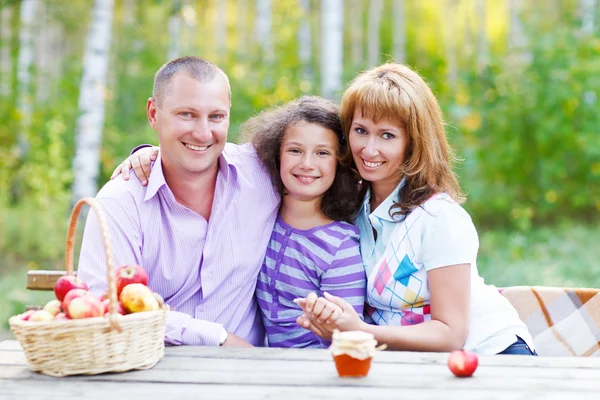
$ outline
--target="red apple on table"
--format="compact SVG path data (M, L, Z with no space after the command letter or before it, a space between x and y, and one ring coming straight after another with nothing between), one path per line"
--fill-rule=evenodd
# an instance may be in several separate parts
M119 299L127 313L131 313L156 310L160 308L158 302L150 288L140 283L133 283L135 284L130 284L124 287L120 295Z
M39 322L52 320L55 317L47 311L43 310L37 310L30 316L29 321Z
M51 314L55 317L57 315L61 312L61 305L62 305L61 301L55 299L50 301L45 305L43 309Z
M67 311L68 316L72 319L77 319L99 317L104 315L104 307L101 300L97 297L89 293L88 293L71 300L68 306Z
M68 309L71 301L76 298L84 295L88 293L88 291L83 289L73 289L66 294L62 303L62 308L68 316Z
M464 350L455 350L450 353L448 360L448 366L450 370L455 376L460 377L469 377L473 375L478 366L478 358L475 353Z
M83 289L87 291L88 287L85 282L73 275L66 275L61 277L55 282L54 287L54 292L57 299L62 302L67 293L73 289Z
M130 284L139 283L137 284L147 285L148 281L148 276L146 272L142 266L138 265L124 265L116 269L116 277L117 295L120 295L124 287Z

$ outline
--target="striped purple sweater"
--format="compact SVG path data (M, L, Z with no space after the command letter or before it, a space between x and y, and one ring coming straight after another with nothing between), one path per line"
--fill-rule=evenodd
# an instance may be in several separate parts
M307 230L301 230L290 227L278 216L271 236L264 261L259 276L256 293L263 318L270 347L326 347L330 344L297 324L295 319L302 314L302 310L294 303L293 299L306 296L311 292L315 292L320 296L326 291L333 295L342 297L352 305L361 316L363 312L366 287L366 277L360 253L358 228L348 223L337 221Z

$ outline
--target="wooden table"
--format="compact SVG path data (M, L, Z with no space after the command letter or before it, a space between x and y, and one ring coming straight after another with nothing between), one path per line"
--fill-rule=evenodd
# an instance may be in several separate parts
M515 356L480 356L480 366L472 378L455 378L446 367L447 353L384 352L377 354L368 377L363 379L342 379L338 377L331 356L327 350L302 350L265 348L239 349L196 347L167 348L165 358L150 370L113 374L55 378L28 371L23 353L17 341L0 342L0 399L62 399L110 400L125 399L163 400L172 399L328 399L528 399L598 399L600 395L600 358L554 358Z

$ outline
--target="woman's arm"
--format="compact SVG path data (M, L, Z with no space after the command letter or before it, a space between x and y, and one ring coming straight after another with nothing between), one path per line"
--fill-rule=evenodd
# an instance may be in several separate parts
M339 297L328 295L324 298L308 297L302 304L306 314L298 319L298 323L302 326L325 338L329 338L334 328L342 331L353 330L359 330L372 333L379 344L387 344L388 348L393 350L446 352L462 348L467 338L469 322L470 286L470 264L457 265L437 268L428 272L428 277L431 296L431 321L409 326L387 326L371 325L362 321L351 305ZM321 310L339 308L343 311L339 314L332 313L336 318L329 317L327 322L321 322L319 315Z
M150 174L152 162L156 160L159 153L159 147L150 146L148 147L143 147L137 146L132 152L129 157L116 167L111 176L111 180L115 178L120 174L122 174L124 180L129 180L130 169L132 169L140 181L143 186L147 185Z

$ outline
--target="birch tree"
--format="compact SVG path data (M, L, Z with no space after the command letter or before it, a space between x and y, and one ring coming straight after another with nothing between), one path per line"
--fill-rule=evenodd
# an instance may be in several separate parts
M247 54L247 49L248 43L247 39L248 35L248 0L236 0L237 18L236 24L237 46L237 50L238 56L243 57Z
M380 34L379 36L380 28L381 16L383 9L383 0L371 0L369 9L368 22L368 58L369 66L373 67L379 64L380 46Z
M167 54L167 60L171 60L176 58L180 56L181 52L181 4L180 0L172 0L171 12L168 23L169 43Z
M397 62L406 63L406 20L405 16L406 12L405 4L405 0L394 0L392 3L393 11L392 9L393 19L393 50L394 58Z
M352 63L355 69L361 67L364 62L364 33L363 26L364 0L350 0L349 15L349 22L351 29L351 53Z
M597 4L597 0L580 0L580 8L582 23L582 31L584 34L591 35L593 34L595 29L594 25L595 21L595 16Z
M21 2L20 17L19 50L17 65L18 96L17 105L20 115L20 130L18 136L18 152L21 157L25 157L28 151L28 145L27 134L31 124L32 105L31 90L31 69L34 58L34 45L33 36L34 20L38 4L38 0L24 0Z
M55 82L57 81L60 75L60 71L62 52L58 45L61 39L61 35L60 28L51 17L47 9L48 5L43 2L40 2L36 11L37 15L37 23L35 31L35 65L36 93L35 98L37 103L45 103L49 98Z
M227 2L223 0L216 2L214 9L214 43L216 52L216 56L217 62L221 61L226 53L227 19Z
M78 107L80 115L78 119L73 167L74 172L73 197L74 202L82 197L95 195L97 188L97 179L99 172L99 162L104 120L106 84L113 13L114 0L95 0L90 27L87 35L83 63L83 67Z
M302 15L298 32L298 56L301 66L303 79L310 80L312 79L311 61L312 59L312 42L311 38L310 15L311 10L310 7L310 0L299 0L299 5L302 11Z
M9 97L11 90L12 63L11 54L11 27L10 25L12 13L12 8L6 5L1 9L0 32L0 97Z
M321 27L322 36L321 57L321 91L324 98L335 99L341 90L342 86L343 45L343 0L322 0L321 4L322 8Z
M255 27L256 37L263 54L268 62L272 61L273 54L272 39L272 7L271 0L256 0L256 10Z
M486 7L486 0L477 0L476 5L476 10L475 10L477 22L478 30L477 57L476 55L477 63L477 67L479 72L483 71L484 68L488 65L489 61L489 46L487 34L487 25L486 20L487 16Z

